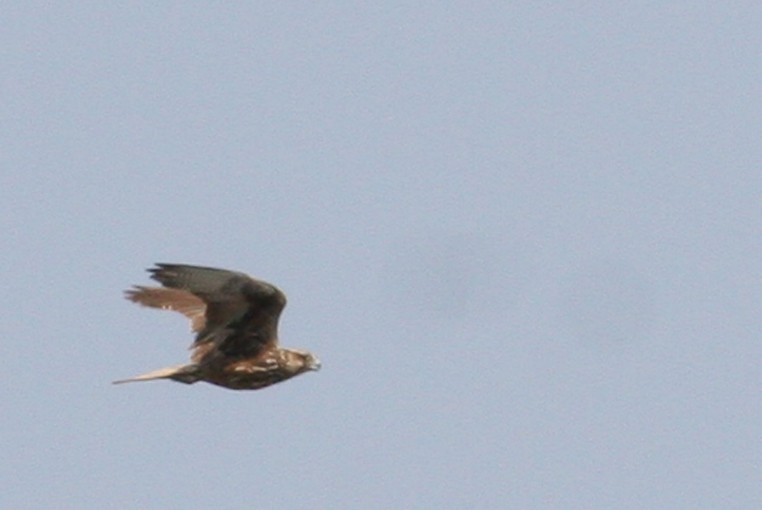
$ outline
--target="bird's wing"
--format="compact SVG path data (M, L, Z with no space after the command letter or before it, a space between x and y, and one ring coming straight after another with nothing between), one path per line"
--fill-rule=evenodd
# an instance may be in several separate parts
M254 279L243 273L207 267L162 263L149 270L152 278L167 288L187 292L200 299L206 306L204 327L198 331L194 346L194 359L221 354L227 357L251 357L277 345L277 326L279 317L286 303L285 295L274 286L263 281Z
M205 328L206 322L205 314L206 310L206 305L202 299L187 291L178 289L160 288L139 286L135 286L125 292L125 297L129 300L144 306L180 312L188 318L191 322L192 331L197 333Z

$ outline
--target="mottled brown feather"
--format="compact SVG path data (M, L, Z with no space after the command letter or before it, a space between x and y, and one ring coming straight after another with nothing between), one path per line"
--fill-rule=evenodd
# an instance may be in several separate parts
M162 369L118 382L141 381L159 379L169 379L188 384L204 381L231 389L259 389L320 367L320 361L309 352L279 348L277 330L279 317L286 303L285 295L272 284L249 277L243 273L207 267L172 264L159 264L149 270L152 278L162 284L162 288L137 286L125 292L127 299L145 306L176 311L189 318L196 336L191 357L193 364Z
M279 317L286 303L285 295L271 284L251 278L243 273L207 267L160 263L150 270L152 278L166 287L189 292L203 301L206 306L204 328L197 332L194 349L208 342L215 344L216 349L231 357L252 357L278 345L277 328ZM213 351L205 351L193 356L201 358L214 355Z

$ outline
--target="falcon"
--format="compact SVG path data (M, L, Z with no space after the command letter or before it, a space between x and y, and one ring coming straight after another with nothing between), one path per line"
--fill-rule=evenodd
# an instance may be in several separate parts
M131 378L113 382L119 383L165 379L188 384L202 381L233 390L256 390L281 382L306 372L319 370L321 366L319 359L309 352L279 347L277 329L279 317L286 304L286 297L278 288L266 282L252 278L244 273L215 268L178 264L160 263L148 270L152 279L160 283L162 287L135 286L125 292L125 298L143 306L179 312L187 317L196 336L191 348L191 364L164 368Z

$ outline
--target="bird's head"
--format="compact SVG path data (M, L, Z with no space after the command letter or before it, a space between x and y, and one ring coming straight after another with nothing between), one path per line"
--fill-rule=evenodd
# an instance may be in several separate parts
M314 371L318 371L321 369L322 363L317 357L310 353L305 353L304 360L305 366L307 370Z
M321 362L316 356L309 352L292 349L288 349L288 364L294 368L294 371L299 373L309 371L318 371L321 367Z

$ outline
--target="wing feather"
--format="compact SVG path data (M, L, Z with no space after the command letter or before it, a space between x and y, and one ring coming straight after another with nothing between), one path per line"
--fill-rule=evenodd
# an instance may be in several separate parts
M243 273L208 267L161 263L148 270L152 278L163 285L165 289L155 289L136 287L134 291L128 291L128 298L146 306L177 310L192 319L196 336L193 359L220 356L238 358L255 356L277 345L277 328L279 317L286 303L285 295L274 286L266 282L254 279ZM197 322L195 318L199 310L199 302L204 306L204 319ZM147 292L143 289L150 289L154 292Z
M175 311L180 313L190 319L192 331L197 333L205 327L206 321L205 315L206 309L206 304L200 298L189 292L177 289L159 288L153 287L135 286L125 292L125 297L129 300L144 306L149 307Z

